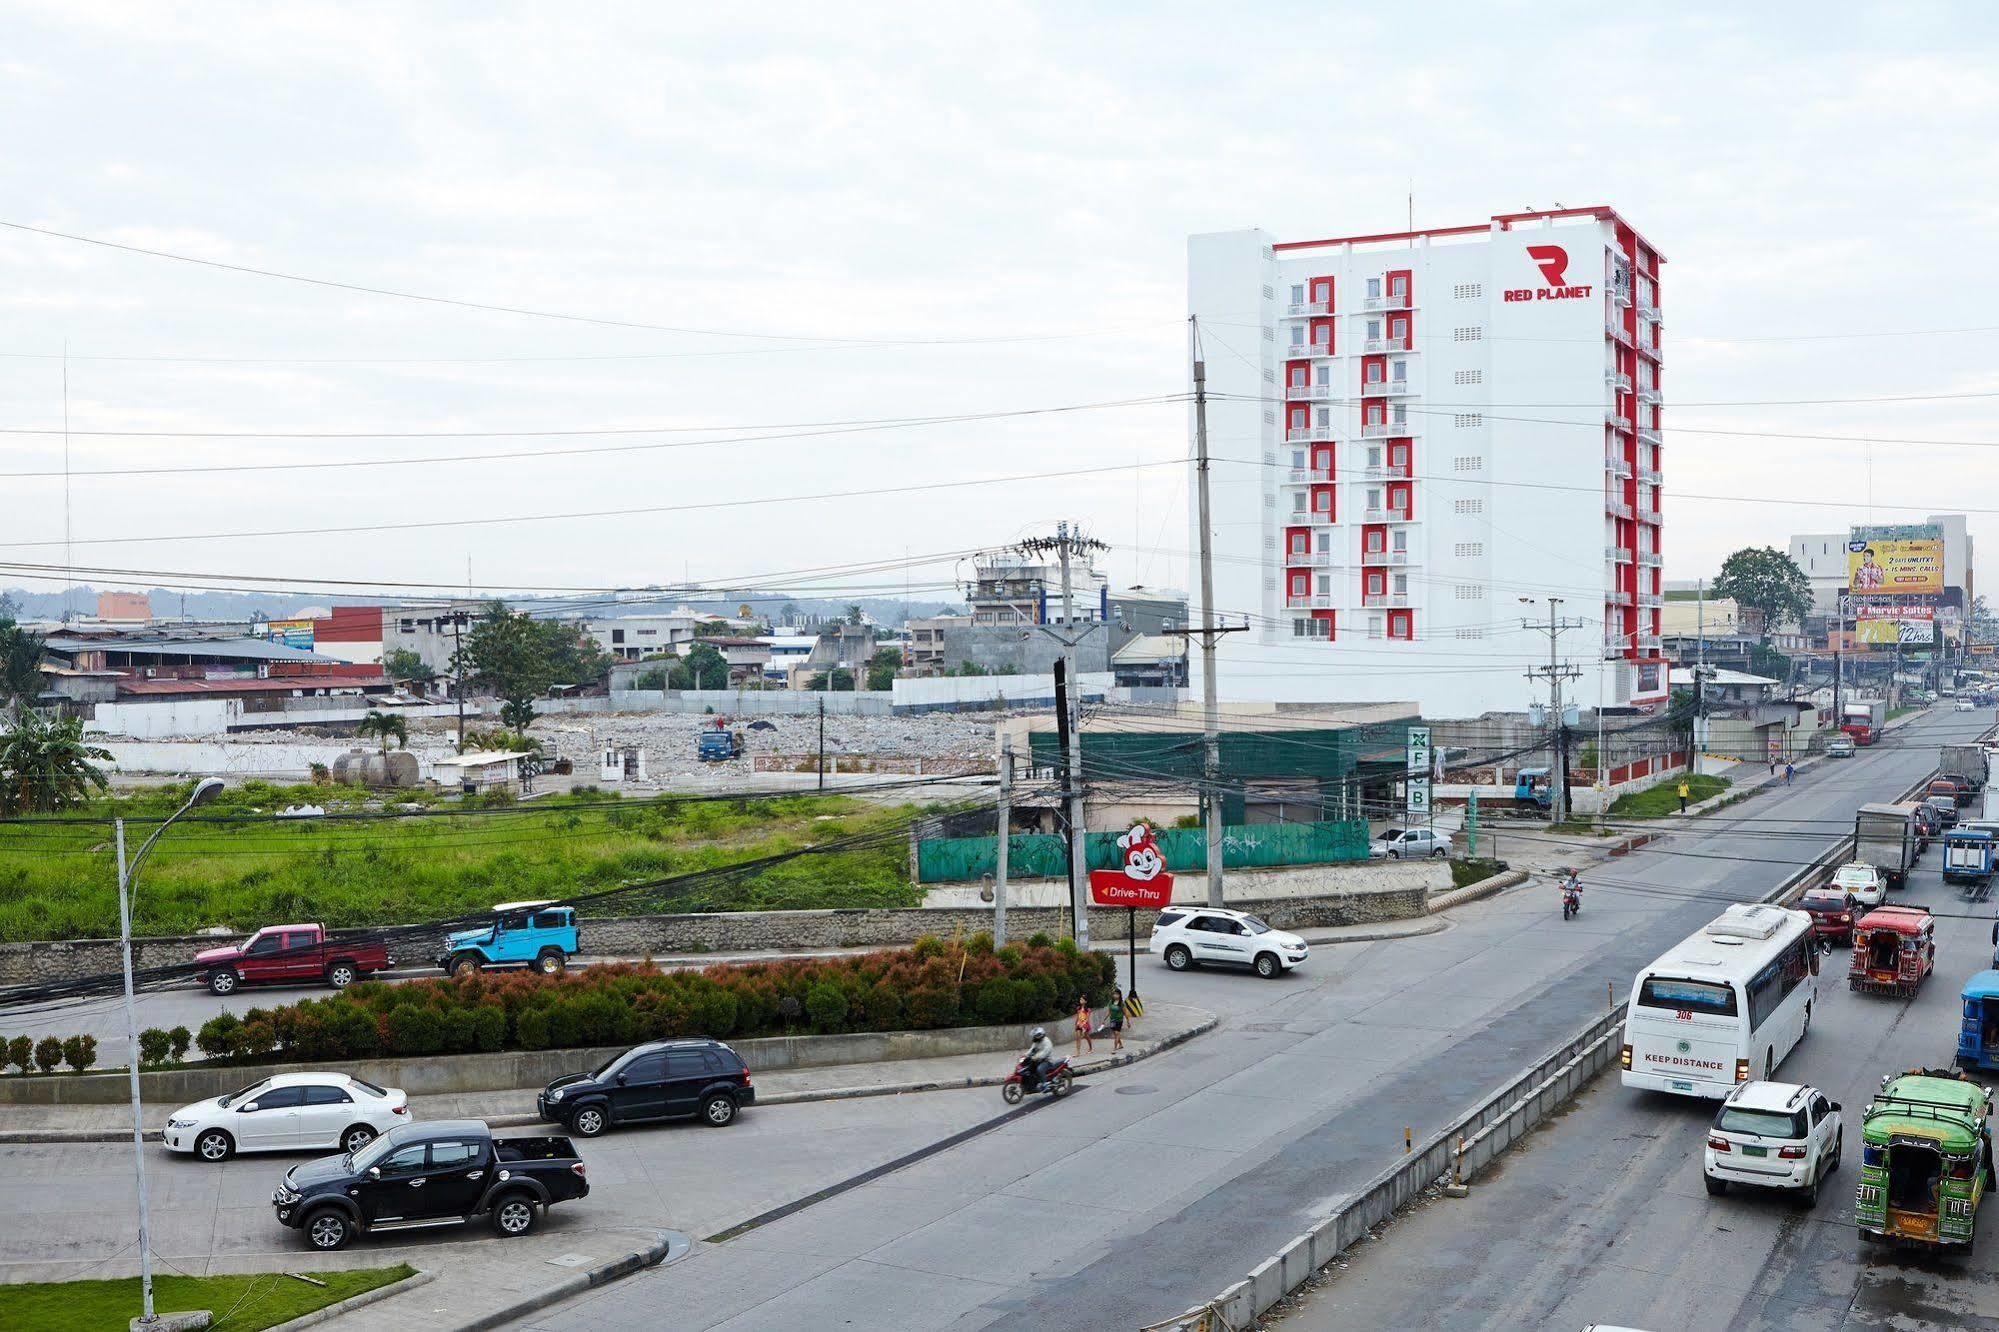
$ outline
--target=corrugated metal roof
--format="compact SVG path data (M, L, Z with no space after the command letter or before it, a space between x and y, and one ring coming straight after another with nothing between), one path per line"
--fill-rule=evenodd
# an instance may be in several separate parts
M196 695L223 695L283 692L329 688L360 689L377 686L387 687L387 677L372 678L292 677L273 679L256 678L188 680L184 679L131 679L120 681L118 693L139 696Z
M98 638L52 635L45 642L50 650L68 653L95 651L120 652L142 655L191 655L243 660L326 663L335 659L265 640L242 637L223 638L139 639L114 637Z

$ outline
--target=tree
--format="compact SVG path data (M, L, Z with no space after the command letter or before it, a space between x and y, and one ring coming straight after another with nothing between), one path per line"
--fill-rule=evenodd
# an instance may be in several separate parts
M427 686L436 681L437 672L426 663L418 652L405 648L394 648L384 655L384 671L392 681L404 683L413 683Z
M1810 580L1787 555L1767 546L1761 548L1745 547L1726 558L1711 588L1712 595L1734 599L1739 605L1762 610L1764 637L1780 623L1792 620L1801 622L1810 613L1812 602Z
M43 636L21 628L10 618L0 617L0 710L12 704L30 704L39 696L41 689L40 669L45 653L45 640Z
M110 751L84 743L82 719L75 717L50 717L24 708L10 731L0 738L0 814L49 813L84 802L92 793L108 789L108 779L97 763L111 760Z
M863 622L863 614L862 607L858 604L849 604L845 612L845 622L852 626L860 626Z
M823 672L816 674L810 678L806 689L815 692L826 692L829 688L834 692L844 692L853 690L854 677L852 671L845 667L837 667L830 674Z
M976 677L990 674L987 668L969 660L962 660L955 669L946 670L946 674L962 677Z
M697 642L691 645L684 656L670 670L670 687L677 689L726 688L729 680L728 662L720 651L708 643Z
M557 682L557 662L543 622L536 622L528 613L509 611L502 602L493 601L466 636L463 648L469 673L502 699L502 721L520 735L535 718L533 702Z
M877 650L869 660L867 667L867 688L874 691L886 691L892 687L892 683L903 663L902 651L898 648L886 647Z
M403 716L371 710L356 726L357 734L364 737L373 736L378 738L384 755L389 751L391 738L395 740L398 747L406 746L408 741L407 721Z

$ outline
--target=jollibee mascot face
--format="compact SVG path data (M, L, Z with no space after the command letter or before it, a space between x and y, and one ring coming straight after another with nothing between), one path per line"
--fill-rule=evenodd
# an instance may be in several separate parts
M1144 881L1154 879L1165 870L1165 861L1149 826L1140 822L1117 841L1124 854L1124 871L1129 878Z

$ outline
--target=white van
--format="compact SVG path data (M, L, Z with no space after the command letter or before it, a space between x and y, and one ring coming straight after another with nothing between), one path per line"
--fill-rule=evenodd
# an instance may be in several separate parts
M1809 914L1771 905L1735 905L1638 973L1628 1002L1621 1062L1623 1085L1711 1099L1725 1098L1738 1083L1769 1078L1810 1026L1819 954L1814 945Z

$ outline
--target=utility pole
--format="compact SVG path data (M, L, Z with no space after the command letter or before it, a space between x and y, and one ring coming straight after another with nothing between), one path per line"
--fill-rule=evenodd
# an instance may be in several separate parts
M1006 912L1009 868L1013 754L1010 734L1003 734L1000 741L999 762L999 787L996 841L996 862L994 892L994 943L997 948L1006 944Z
M1076 625L1072 557L1078 552L1099 552L1109 549L1105 543L1086 538L1062 521L1054 538L1036 538L1020 543L1017 549L1027 556L1045 556L1050 550L1058 554L1062 605L1062 629L1058 631L1045 624L1035 626L1061 644L1062 653L1056 676L1060 733L1066 736L1065 793L1069 825L1069 868L1073 934L1079 947L1088 948L1088 919L1085 892L1086 872L1081 741L1081 683L1076 661L1076 647L1085 637L1104 626L1099 619L1079 630Z
M456 752L462 755L466 749L464 654L462 639L463 627L467 617L465 611L453 611L449 616L454 638L454 649L452 664L455 677L454 688L457 704L457 721Z
M1697 581L1697 660L1695 670L1695 696L1694 749L1696 756L1706 751L1708 738L1706 715L1706 693L1707 670L1705 658L1704 617L1704 579ZM1692 767L1698 771L1697 758Z
M1836 594L1837 606L1837 623L1833 639L1833 680L1832 723L1836 730L1842 725L1843 656L1842 651L1845 635L1846 605L1845 593L1843 589Z
M1200 351L1198 317L1190 317L1193 353L1192 370L1195 396L1201 619L1200 628L1167 629L1167 633L1189 639L1198 635L1201 642L1203 685L1203 793L1208 906L1220 908L1224 904L1222 831L1223 813L1220 782L1217 641L1220 635L1247 630L1247 624L1224 628L1215 623L1210 506L1210 475L1205 390L1205 364Z
M818 723L818 760L816 765L817 771L817 789L823 792L825 788L825 725L826 705L823 693L817 705Z
M1548 666L1531 669L1525 673L1530 680L1545 679L1550 685L1554 764L1550 782L1551 808L1550 823L1565 823L1568 813L1566 730L1562 700L1562 685L1565 680L1580 678L1581 668L1561 663L1558 654L1558 636L1562 630L1583 627L1582 619L1558 619L1557 609L1564 599L1550 596L1547 600L1549 614L1545 630L1549 636L1550 658ZM1522 619L1523 628L1534 631L1543 629L1535 620ZM1522 604L1532 604L1537 598L1520 597Z

